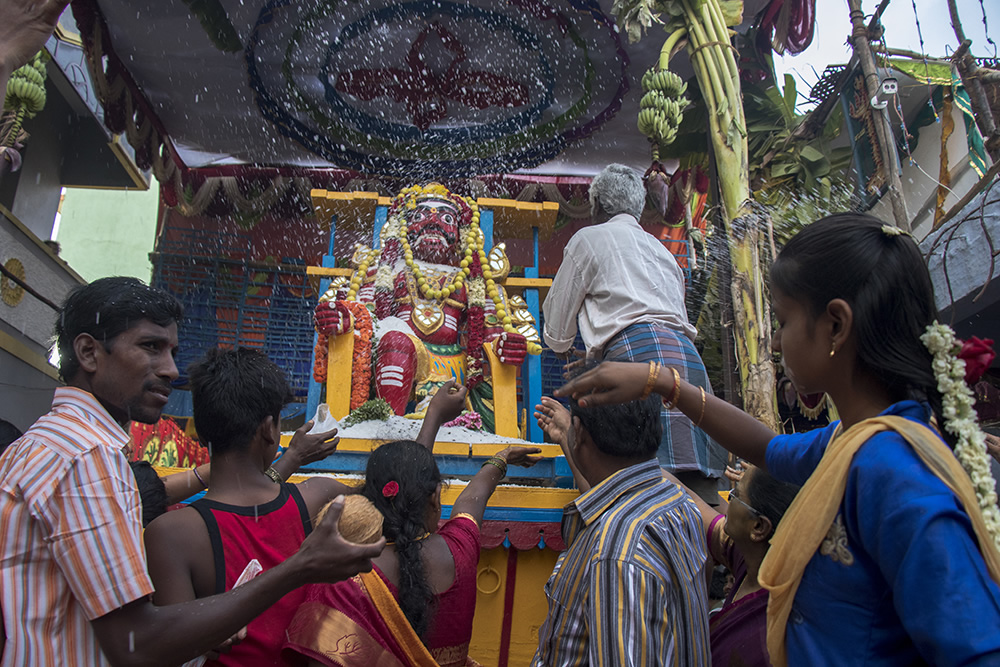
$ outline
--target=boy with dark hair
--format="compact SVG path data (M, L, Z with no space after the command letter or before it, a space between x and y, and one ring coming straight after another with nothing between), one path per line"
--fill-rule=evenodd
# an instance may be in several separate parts
M280 410L293 397L284 373L261 352L246 348L211 350L189 369L195 424L201 444L209 449L211 460L211 484L205 496L187 507L167 514L152 523L145 534L150 574L156 589L153 599L159 606L212 596L232 588L250 561L256 559L266 572L293 554L312 529L312 519L326 503L341 494L354 493L354 489L330 478L314 477L297 485L282 483L270 467L280 441ZM246 638L218 660L218 664L247 665L280 664L279 655L287 623L302 600L304 588L286 595L248 625Z
M565 507L561 532L567 544L545 588L549 609L533 664L551 666L587 663L593 665L709 664L710 658L706 584L703 571L706 559L700 516L689 495L662 477L656 458L662 432L658 396L620 405L584 408L574 404L568 423L545 423L547 433L561 444L582 495ZM536 414L553 415L556 408L545 400ZM561 414L550 419L566 419L564 407Z
M218 646L288 592L306 583L341 580L369 567L383 545L357 546L342 540L336 527L342 505L335 505L332 521L324 521L292 557L238 590L193 604L154 607L149 597L153 592L142 547L139 494L123 450L130 444L129 423L132 418L149 424L158 420L178 373L174 361L181 307L174 297L131 278L105 278L74 290L65 301L56 325L65 386L56 390L52 408L0 457L0 587L4 595L4 625L10 633L1 665L176 665Z
M140 496L142 523L143 528L147 527L152 521L167 511L168 499L166 488L162 480L149 462L145 461L131 461L130 466L135 478L136 486Z

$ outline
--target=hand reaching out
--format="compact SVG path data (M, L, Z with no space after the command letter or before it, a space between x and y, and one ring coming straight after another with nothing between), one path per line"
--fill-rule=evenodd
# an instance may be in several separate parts
M565 358L566 363L563 367L563 378L568 380L581 372L587 362L586 353L580 350L573 350L568 351Z
M985 434L985 440L988 452L996 461L1000 462L1000 437L990 434Z
M385 545L385 537L370 545L359 545L346 541L339 532L339 522L344 506L344 496L338 496L328 507L325 515L303 542L298 552L292 556L300 563L306 581L312 583L333 583L347 579L361 572L366 572L372 569L371 560L381 553Z
M504 458L509 465L515 465L523 467L530 467L543 458L539 455L542 450L537 447L511 446L499 452L497 456Z
M218 646L206 653L205 656L208 660L217 660L223 655L227 654L247 637L247 627L245 626L234 635Z
M42 48L54 29L62 12L68 4L68 0L3 0L0 4L0 77L6 85L6 76L26 63Z
M452 378L446 382L436 391L427 408L426 418L435 420L439 425L450 421L458 417L465 407L468 390L465 386L459 384Z
M335 452L340 441L337 429L318 433L308 433L314 423L312 419L296 430L292 437L285 455L293 455L300 465L304 465L324 459Z
M727 464L726 468L724 472L725 477L735 484L741 481L744 475L745 471L741 465L737 464L738 467L733 467Z
M569 411L560 403L550 397L543 397L540 404L535 406L534 417L540 427L553 443L564 444L565 437L571 423Z
M569 381L554 393L558 396L571 396L577 399L582 407L609 404L618 404L638 399L644 392L649 375L649 365L645 363L623 362L604 362L594 368Z

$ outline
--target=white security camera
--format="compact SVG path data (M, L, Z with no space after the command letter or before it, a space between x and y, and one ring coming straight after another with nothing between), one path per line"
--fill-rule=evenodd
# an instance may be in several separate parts
M876 109L885 109L888 105L887 98L891 97L897 94L898 90L898 79L891 77L887 77L880 82L879 88L877 93L870 101L872 107Z
M885 96L890 96L895 95L898 91L898 81L894 78L890 77L882 80L880 87L881 94Z

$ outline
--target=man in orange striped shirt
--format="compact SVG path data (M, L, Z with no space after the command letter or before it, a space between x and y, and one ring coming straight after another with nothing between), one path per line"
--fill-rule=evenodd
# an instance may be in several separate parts
M56 390L52 411L41 418L0 457L0 591L6 636L2 665L98 665L109 664L176 665L218 646L289 591L306 583L342 580L371 567L370 559L381 551L384 541L367 547L348 543L337 532L336 519L319 524L295 555L245 585L226 593L179 605L154 607L141 539L140 500L123 448L129 444L128 425L132 419L151 424L159 418L178 373L174 361L181 306L172 296L132 278L105 278L75 290L66 300L56 325L62 375L68 386Z

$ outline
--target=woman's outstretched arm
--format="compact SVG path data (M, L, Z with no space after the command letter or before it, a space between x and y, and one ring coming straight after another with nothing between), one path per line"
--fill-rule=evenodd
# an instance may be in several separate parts
M669 367L663 366L655 380L652 390L668 400L674 400L677 408L716 441L729 451L761 468L766 469L765 460L767 445L776 435L772 430L741 410L707 392L703 395L700 388L681 380L675 397L674 374ZM644 392L650 377L651 363L604 362L595 368L575 378L555 392L557 396L573 396L584 406L626 402L638 399Z
M472 479L456 500L452 509L452 517L461 514L467 514L473 517L477 524L481 525L486 505L503 476L506 469L505 465L496 465L488 462L482 466L480 470ZM535 455L541 452L541 448L533 447L510 446L495 455L508 464L530 467L535 464L541 457Z
M453 380L449 380L440 387L430 401L419 433L415 441L432 451L437 434L442 425L458 417L462 413L468 391L466 387L459 385Z

